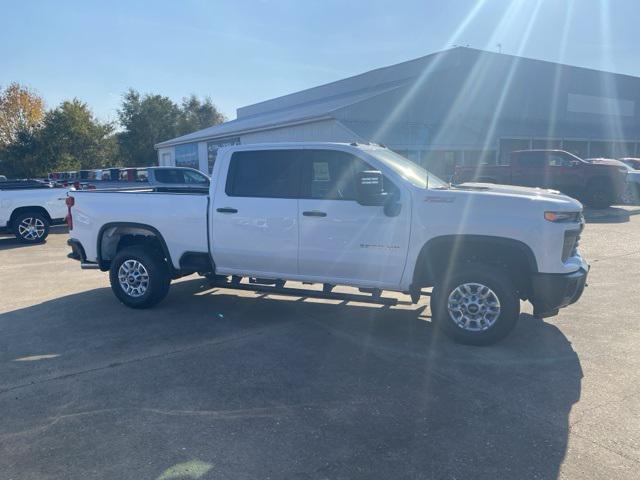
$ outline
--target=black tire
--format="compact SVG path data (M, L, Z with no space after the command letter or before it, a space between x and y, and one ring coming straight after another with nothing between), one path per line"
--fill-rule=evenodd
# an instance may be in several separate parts
M171 279L168 266L162 255L150 249L138 246L132 246L119 251L111 264L109 276L112 290L118 299L127 306L140 309L152 307L164 299L169 291ZM121 284L119 277L120 267L128 261L133 261L128 266L135 266L135 262L142 265L143 269L132 270L131 283L128 283L129 294ZM144 283L144 275L140 276L140 272L147 271L147 281Z
M492 265L476 264L468 264L457 269L440 283L434 286L431 298L431 307L433 320L437 328L456 341L460 343L471 345L491 345L506 337L514 328L519 317L520 305L518 294L511 280L505 271L498 267ZM492 307L498 316L492 316L488 309L486 315L481 314L490 302L488 301L464 305L466 317L460 311L449 312L449 299L452 295L453 305L457 304L455 300L459 299L458 291L454 294L457 288L466 284L476 284L488 287L499 303L499 309L495 311L495 303ZM470 286L471 291L479 294L474 297L471 292L466 299L476 302L481 293L487 293L484 289L475 290L476 286ZM472 316L476 315L478 319L467 322L470 327L464 328L453 318L460 314L459 322L463 323Z
M12 221L12 226L14 234L19 241L26 244L36 244L44 242L48 235L50 226L50 222L48 218L39 212L28 211L16 215Z
M583 202L588 206L595 209L604 209L609 207L614 204L616 200L616 196L614 193L612 188L606 185L597 185L591 184L588 188Z

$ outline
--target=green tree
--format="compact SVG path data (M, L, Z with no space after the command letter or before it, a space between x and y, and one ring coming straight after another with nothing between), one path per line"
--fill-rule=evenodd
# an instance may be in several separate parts
M0 149L0 173L11 178L23 178L37 176L39 169L39 161L38 142L35 133L24 130L16 132L14 139L11 143Z
M56 108L47 112L41 125L37 130L31 131L24 129L18 131L14 140L1 152L3 174L17 177L43 176L52 171L98 168L117 163L117 145L114 135L114 126L109 123L102 123L95 118L85 103L75 99L70 101L66 101Z
M221 123L226 120L224 116L216 107L212 102L211 98L207 97L201 102L194 94L183 99L181 105L181 113L177 129L178 135L182 135L213 126Z
M73 100L64 102L55 109L46 113L42 128L37 134L38 152L40 159L39 165L46 171L55 170L100 168L116 163L117 151L117 146L114 136L114 125L110 123L102 123L95 118L86 103L74 98Z
M5 147L13 142L17 141L20 133L33 133L41 124L45 110L43 99L31 89L16 82L13 82L4 89L0 88L0 148Z
M178 135L178 125L181 115L181 110L172 100L167 97L159 95L142 95L131 88L123 97L122 106L118 113L123 130L117 137L125 164L131 166L143 166L152 165L157 162L157 156L154 148L155 144L174 137Z

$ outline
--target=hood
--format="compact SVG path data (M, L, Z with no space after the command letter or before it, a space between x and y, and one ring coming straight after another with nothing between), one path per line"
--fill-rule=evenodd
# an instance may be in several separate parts
M587 162L592 164L599 165L608 165L618 167L620 167L620 163L616 160L612 159L600 158L596 158L592 159L588 159Z
M485 201L497 206L508 204L512 206L521 205L526 205L522 202L531 202L540 208L551 209L561 211L581 211L583 207L579 201L555 190L529 187L483 183L465 183L451 188L449 191L455 194L456 192L469 195L473 197L484 197Z
M548 189L508 185L502 185L486 183L465 183L460 185L456 185L453 189L467 191L474 191L490 193L509 196L526 197L534 199L561 201L563 202L572 201L581 207L580 203L556 190Z

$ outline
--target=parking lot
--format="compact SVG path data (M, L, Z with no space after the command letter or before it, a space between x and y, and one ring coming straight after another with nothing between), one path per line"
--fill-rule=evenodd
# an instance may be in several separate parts
M640 209L628 207L589 214L581 249L592 265L588 287L581 301L550 319L536 320L527 305L513 334L497 346L485 348L459 346L435 334L425 304L390 307L212 289L203 278L192 276L175 282L167 299L154 310L133 311L118 303L109 288L107 275L98 271L81 271L77 262L67 259L66 230L57 227L42 246L22 246L9 236L0 240L0 479L124 479L391 478L637 478L640 467L640 309L638 303Z

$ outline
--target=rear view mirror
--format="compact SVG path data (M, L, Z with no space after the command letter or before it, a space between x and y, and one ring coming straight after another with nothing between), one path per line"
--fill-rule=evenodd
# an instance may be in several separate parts
M357 184L358 204L369 206L379 206L384 205L387 201L388 195L384 190L384 181L382 173L378 171L369 170L360 172L357 178Z

